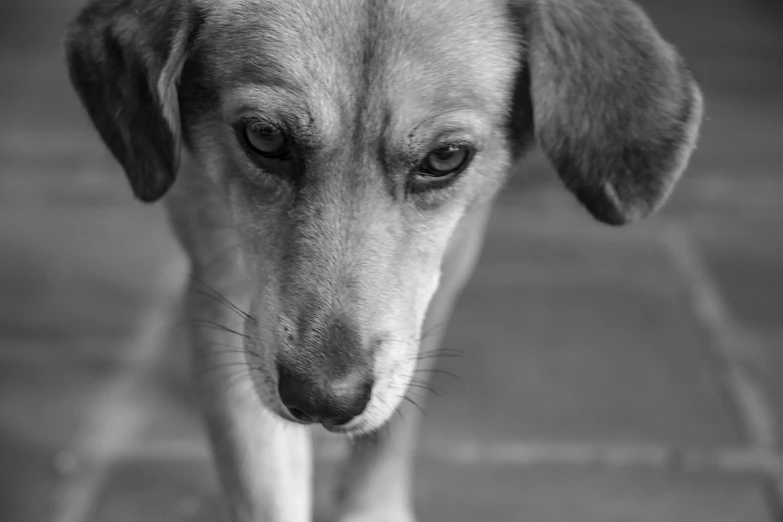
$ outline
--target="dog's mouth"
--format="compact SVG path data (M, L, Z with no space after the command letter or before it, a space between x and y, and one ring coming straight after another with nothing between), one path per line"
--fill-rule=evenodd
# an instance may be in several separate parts
M366 422L361 419L353 419L343 424L337 424L329 422L320 422L320 427L333 434L350 436L362 434L372 430L369 430Z

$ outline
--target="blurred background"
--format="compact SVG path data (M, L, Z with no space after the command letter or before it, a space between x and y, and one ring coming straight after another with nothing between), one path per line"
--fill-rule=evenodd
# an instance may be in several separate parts
M619 231L594 223L558 185L549 167L535 154L522 166L499 201L481 263L456 312L444 346L466 352L441 366L462 379L439 378L434 385L449 393L429 400L417 471L417 508L422 521L783 522L783 455L780 451L783 399L783 147L783 4L778 0L642 0L664 36L681 49L703 88L708 106L700 146L669 205L651 221ZM161 296L184 271L159 207L136 204L120 170L99 141L67 82L60 44L63 27L83 2L79 0L3 0L0 4L0 520L7 522L225 521L200 425L175 365L184 351L165 319ZM324 451L319 468L319 492L333 469L334 452Z

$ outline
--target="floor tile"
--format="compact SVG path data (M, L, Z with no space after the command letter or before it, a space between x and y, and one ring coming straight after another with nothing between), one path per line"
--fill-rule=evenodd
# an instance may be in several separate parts
M604 470L542 467L527 468L464 466L419 459L417 467L415 507L419 520L452 522L486 520L495 522L516 521L559 522L572 519L587 522L773 522L766 507L761 485L751 478L690 475L686 476L649 471L608 471ZM226 520L224 502L218 492L213 472L206 462L171 461L167 462L132 461L119 464L114 468L101 493L88 522L182 521L197 522L220 522ZM329 506L327 494L335 477L336 466L319 467L317 490L316 521L325 521Z
M631 228L616 229L597 224L563 187L540 152L518 167L500 203L513 210L495 219L481 270L461 302L445 346L465 349L469 355L443 366L465 378L465 385L439 377L435 384L457 395L432 401L424 435L431 445L459 440L575 439L652 441L686 446L738 442L738 436L714 383L718 372L684 304L668 258L654 241L656 230L672 222L688 226L737 323L769 346L765 381L783 419L783 389L778 378L783 361L775 349L783 344L780 315L780 180L783 69L776 68L783 45L780 2L769 0L728 1L694 0L684 10L665 0L638 0L647 6L663 33L682 49L706 94L707 116L691 166L669 204L655 217ZM170 248L159 206L143 207L133 201L120 168L102 145L67 82L61 47L62 27L84 1L0 2L0 113L0 238L0 521L39 522L47 520L50 498L68 461L57 456L72 443L115 356L82 356L118 350L155 287L152 274ZM465 467L420 459L416 500L421 520L564 522L771 522L758 482L748 477L724 477L556 468ZM135 460L118 464L103 487L90 522L173 521L220 522L225 516L208 460L182 460ZM143 442L172 440L199 444L200 425L184 387L175 379L163 379L148 394L151 420ZM328 472L318 483L328 486ZM715 34L722 36L716 53Z
M76 438L80 436L86 418L105 380L112 375L116 367L104 361L88 363L82 360L78 364L68 362L21 364L0 361L0 463L0 492L0 520L12 522L41 522L51 508L53 491L62 478L63 465L67 464L67 453Z
M654 241L608 239L599 233L593 237L537 235L529 231L509 238L501 225L495 226L476 274L459 303L443 347L465 351L465 357L443 359L439 368L457 374L463 382L438 374L433 384L447 395L430 399L424 435L432 442L458 438L473 441L558 440L638 442L685 445L738 443L740 436L724 402L717 379L716 359L707 351L681 296L680 281L673 275L670 256ZM200 418L180 374L162 378L159 393L150 406L153 416L144 441L204 441Z
M121 462L113 468L101 491L94 508L85 522L203 522L228 522L222 499L218 493L213 467L206 461L161 461L157 462L141 460Z
M724 219L711 226L692 227L690 231L695 247L699 249L705 265L729 309L741 326L761 332L772 332L781 327L780 297L783 293L783 237L780 233L783 219L746 216Z
M659 473L610 472L566 469L537 469L459 468L445 464L423 465L417 480L418 513L421 520L450 522L485 520L496 522L516 522L520 521L551 522L575 521L588 522L771 522L758 484L748 480L713 477L683 477Z
M14 341L34 341L54 349L63 349L63 342L78 351L81 342L88 341L94 352L103 340L106 352L123 344L116 341L131 336L144 309L150 304L160 280L156 277L166 260L173 256L174 245L162 220L153 213L144 214L126 209L109 209L50 212L24 218L12 208L6 207L0 212L0 234L4 239L4 253L0 261L0 350L15 350Z
M494 237L478 271L459 302L443 346L464 352L465 356L441 361L440 368L457 374L465 383L438 374L434 386L455 395L430 401L426 432L436 440L458 437L483 440L553 439L562 440L638 441L683 445L716 444L738 442L738 432L725 407L716 378L716 360L705 348L701 333L677 291L678 283L660 250L649 244L638 250L612 242L539 241L534 236ZM644 290L626 282L636 278L657 283ZM515 263L522 267L520 280L515 282L513 267ZM539 280L528 277L539 272L546 275ZM567 284L558 283L558 272L566 278Z

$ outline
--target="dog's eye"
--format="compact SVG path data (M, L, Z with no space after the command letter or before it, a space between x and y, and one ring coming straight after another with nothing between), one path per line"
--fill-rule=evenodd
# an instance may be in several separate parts
M450 144L433 149L419 165L408 183L408 190L413 193L445 188L452 184L458 176L469 164L473 156L473 149L467 145L459 144Z
M267 157L278 158L284 155L287 151L288 140L286 136L281 130L274 126L269 124L261 124L259 125L248 125L244 131L246 141L251 148L260 154Z
M427 176L436 177L441 177L454 174L462 170L467 164L470 157L470 150L467 146L459 145L448 145L431 151L426 158L422 166L422 174Z

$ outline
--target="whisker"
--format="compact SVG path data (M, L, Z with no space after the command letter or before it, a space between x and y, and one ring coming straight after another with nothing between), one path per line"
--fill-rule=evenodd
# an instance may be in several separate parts
M431 393L439 398L443 393L441 390L437 390L430 386L423 384L411 382L407 385L411 388L414 388L419 390L423 390L426 392Z
M241 382L244 378L248 378L251 382L251 389L255 387L252 386L252 368L248 367L247 368L236 370L225 377L224 386L222 390L223 393L227 392L229 388L236 385Z
M460 354L439 353L441 354L430 354L416 355L412 357L412 360L419 361L426 361L436 359L434 360L441 359L450 359L463 358L464 356Z
M243 348L225 344L217 343L211 343L208 345L212 348L223 348L218 350L211 350L210 354L214 355L229 354L235 354L242 355L253 358L258 359L263 361L264 359L262 356L252 351Z
M427 414L423 408L416 402L407 395L402 395L401 398L414 406L421 412L423 416L427 417Z
M442 388L434 385L425 381L419 381L411 380L408 386L411 391L415 390L425 392L425 399L429 393L438 398L445 396L450 398L454 398L453 394Z
M422 353L429 354L439 354L448 353L459 354L461 355L466 353L464 349L444 347L438 347L440 348L435 348L423 351Z
M385 338L384 338L382 342L385 343L396 343L403 344L407 346L412 346L413 344L412 342L397 339Z
M203 290L195 288L191 288L191 291L200 295L211 299L215 302L225 306L227 308L241 317L248 320L252 322L257 322L254 317L251 316L229 301L228 299L222 298L222 296L214 295Z
M254 354L241 349L213 349L215 348L209 350L209 355L215 357L223 355L240 355L244 356L246 355L250 357L259 357Z
M195 327L200 326L218 330L228 332L226 333L231 333L243 338L250 339L249 335L239 332L219 323L211 321L205 320L191 320L187 321L184 321L178 324L185 326L191 326Z
M199 284L211 292L211 294L204 292L200 292L202 295L214 297L219 302L221 302L241 316L251 321L256 323L258 322L254 316L246 312L236 305L223 294L211 286L195 277L192 273L189 277L192 281Z
M233 252L237 250L241 247L241 243L237 243L220 252L210 261L205 265L205 268L208 269L212 268L213 266Z
M398 415L403 422L407 423L408 421L404 414L404 413L401 408L394 408L393 413L394 411L393 416ZM388 426L388 430L390 431L392 426Z
M419 356L425 357L432 356L465 356L466 354L465 350L453 348L434 348L436 349L425 350L419 351Z
M211 366L211 367L199 371L196 375L197 378L201 378L207 375L215 372L222 369L240 366L249 369L248 363L244 361L241 362L237 361L232 361Z
M425 392L420 391L424 386L405 386L391 385L390 388L398 391L402 393L398 396L409 395L419 400L426 401L427 397L427 392L434 391L426 388Z
M422 369L414 369L413 372L416 373L424 373L439 374L451 377L452 378L463 384L465 383L464 379L452 372L438 368L424 368Z
M447 319L431 325L428 329L423 331L422 338L428 337L436 332L440 330L444 330L449 324L449 320Z
M391 422L393 421L394 417L398 415L402 420L402 422L408 422L404 414L399 407L395 408L392 408L392 413L391 418L380 428L384 430L384 432L381 436L389 436L392 429ZM384 399L378 395L378 399L388 408L390 406L388 402Z
M438 358L456 358L467 357L466 351L461 349L445 348L435 348L437 349L424 350L420 351L416 354L411 355L412 360L424 360ZM414 342L398 339L384 338L383 342L396 343L402 344L408 346L414 345Z

